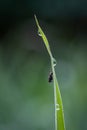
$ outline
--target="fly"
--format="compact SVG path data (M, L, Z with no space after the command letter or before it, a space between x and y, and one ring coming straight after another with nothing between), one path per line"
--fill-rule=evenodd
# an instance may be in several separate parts
M50 84L53 80L53 72L50 72L48 79L48 81Z

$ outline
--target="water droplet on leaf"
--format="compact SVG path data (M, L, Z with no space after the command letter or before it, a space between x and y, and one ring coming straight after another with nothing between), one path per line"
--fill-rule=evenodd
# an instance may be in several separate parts
M56 104L56 110L60 110L59 104Z
M53 66L56 66L56 61L53 57Z
M38 35L41 36L42 36L42 35L38 29Z

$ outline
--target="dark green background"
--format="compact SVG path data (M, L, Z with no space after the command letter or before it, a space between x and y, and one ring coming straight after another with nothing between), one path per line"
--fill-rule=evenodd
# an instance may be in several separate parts
M43 43L41 38L37 34L37 30L34 19L34 14L36 14L40 23L40 24L48 39L54 56L57 61L56 71L62 97L64 108L65 120L66 126L66 130L87 130L87 2L80 0L66 0L68 1L60 0L27 0L23 1L17 0L1 0L0 3L0 130L54 130L54 108L53 89L53 85L48 83L48 76L51 69L49 56Z

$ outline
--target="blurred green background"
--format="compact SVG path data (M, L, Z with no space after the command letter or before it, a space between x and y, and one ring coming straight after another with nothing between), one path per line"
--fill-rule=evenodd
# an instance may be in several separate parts
M34 14L36 14L39 20L40 24L48 39L54 56L57 61L56 71L62 97L64 108L65 120L66 126L66 130L87 130L87 1L77 0L69 0L65 1L55 0L27 0L23 1L17 0L1 0L0 3L0 130L54 130L54 108L53 89L53 85L48 83L48 77L50 70L50 59L42 40L37 34L37 30L34 19Z

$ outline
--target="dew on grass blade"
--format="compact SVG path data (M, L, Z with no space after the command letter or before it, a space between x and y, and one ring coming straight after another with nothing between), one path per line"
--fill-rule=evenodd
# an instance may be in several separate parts
M53 66L55 67L57 63L54 57L53 59Z
M38 35L41 36L42 36L42 35L39 30L38 28Z
M56 104L56 110L60 110L59 104Z

